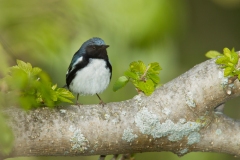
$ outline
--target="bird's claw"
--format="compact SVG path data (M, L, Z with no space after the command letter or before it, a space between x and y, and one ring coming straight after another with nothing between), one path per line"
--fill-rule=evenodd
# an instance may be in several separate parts
M106 103L105 104L102 100L98 103L101 105L104 107L104 106Z
M77 102L76 102L75 106L76 105L79 107L84 104Z

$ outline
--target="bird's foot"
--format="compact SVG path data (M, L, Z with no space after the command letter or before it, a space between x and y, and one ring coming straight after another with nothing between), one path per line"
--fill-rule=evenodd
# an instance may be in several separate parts
M80 103L77 101L75 105L77 105L79 107L84 104Z
M96 94L100 101L99 104L100 104L104 107L105 104L98 94L96 92Z
M102 104L103 108L106 103L101 100L99 103L101 106Z

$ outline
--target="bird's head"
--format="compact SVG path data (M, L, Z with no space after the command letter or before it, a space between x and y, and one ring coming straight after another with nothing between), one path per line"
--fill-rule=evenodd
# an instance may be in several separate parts
M104 41L100 38L95 37L90 39L85 42L84 42L79 51L81 53L85 56L89 58L101 58L105 59L105 58L107 59L108 58L107 53L106 47L107 49L109 46L110 45L106 45Z
M104 41L100 38L95 37L93 38L92 38L83 43L79 50L75 53L69 66L70 71L76 65L80 59L79 58L84 56L86 58L95 58L104 59L108 59L107 50L105 49L109 47L109 45L106 45Z

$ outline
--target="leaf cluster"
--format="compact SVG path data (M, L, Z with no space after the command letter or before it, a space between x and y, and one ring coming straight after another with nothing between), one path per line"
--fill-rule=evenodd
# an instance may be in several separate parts
M240 81L240 71L238 67L238 62L239 58L238 54L234 51L234 49L231 50L227 48L224 48L223 50L223 54L220 53L216 51L210 51L206 53L206 56L209 58L217 58L216 60L216 64L222 65L221 66L224 70L224 75L225 77L229 76L232 77L237 76Z
M113 90L116 91L125 86L129 81L133 83L133 84L136 88L138 92L142 92L146 95L151 95L154 91L157 86L160 82L160 78L159 75L161 68L158 62L149 63L147 67L142 61L135 61L131 63L130 62L129 68L128 70L124 72L124 76L119 77L118 79L115 83L113 87Z
M7 101L19 105L25 109L29 109L38 107L43 106L52 107L62 102L72 103L71 99L74 98L73 94L65 88L57 88L57 85L52 85L51 80L47 74L41 69L37 67L32 67L31 63L26 63L20 60L17 60L17 65L9 68L9 74L1 80L1 84L5 86L5 94Z

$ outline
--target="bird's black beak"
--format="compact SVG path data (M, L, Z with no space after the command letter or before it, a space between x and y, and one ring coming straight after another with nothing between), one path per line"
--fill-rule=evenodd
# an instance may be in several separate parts
M101 49L105 49L109 47L109 45L103 45L102 44Z

